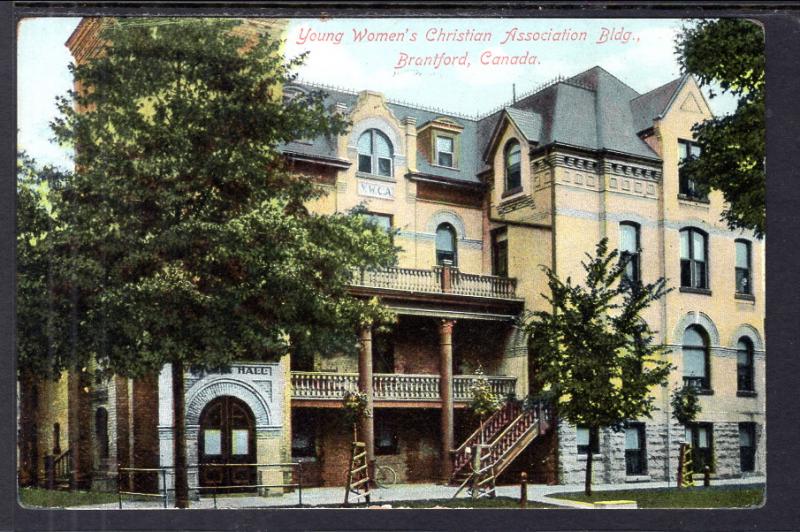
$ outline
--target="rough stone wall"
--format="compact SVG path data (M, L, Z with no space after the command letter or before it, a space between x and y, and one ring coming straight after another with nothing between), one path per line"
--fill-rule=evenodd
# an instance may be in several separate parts
M738 423L713 423L713 432L714 472L718 478L729 478L741 475L740 459L739 436L739 427Z
M675 480L677 475L679 447L684 439L684 428L676 423L665 424L647 420L646 429L647 479L655 481ZM765 474L765 468L762 459L764 446L762 425L756 424L756 441L757 449L756 472L743 474L740 467L739 428L738 422L719 422L712 425L712 443L715 467L713 478L729 478ZM610 429L602 429L600 433L600 453L593 457L593 483L620 483L643 480L643 477L630 477L626 475L625 465L624 432L615 433ZM584 481L586 458L577 454L576 433L575 427L561 422L558 429L560 443L559 448L559 482L565 484L578 484ZM667 444L669 430L669 447Z

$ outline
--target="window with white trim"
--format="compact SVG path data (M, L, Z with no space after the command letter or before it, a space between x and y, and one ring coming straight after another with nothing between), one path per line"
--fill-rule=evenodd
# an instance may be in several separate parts
M456 166L455 153L455 140L451 137L436 135L435 141L436 153L436 163L440 166L455 168Z

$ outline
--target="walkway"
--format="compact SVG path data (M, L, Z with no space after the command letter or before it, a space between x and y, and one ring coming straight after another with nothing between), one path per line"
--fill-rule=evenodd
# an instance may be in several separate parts
M451 498L456 491L456 487L431 484L399 484L390 488L377 489L372 492L371 504L379 506L387 502ZM289 507L298 505L298 492L273 496L231 496L217 497L217 508L256 508ZM565 507L586 508L579 503L553 499L547 496L554 493L579 492L583 490L583 485L544 485L534 484L528 486L528 500ZM344 499L344 487L327 487L325 488L307 488L303 490L303 504L317 507L338 506L342 504ZM606 484L593 484L594 491L644 489L672 487L676 483L658 482L642 482L640 483ZM152 509L163 508L163 501L155 499L146 501L123 501L123 509ZM713 486L728 485L765 483L765 477L749 477L711 481ZM518 498L520 493L519 486L507 485L497 487L498 496ZM191 508L214 508L214 501L212 497L203 497L200 501L191 501ZM118 509L118 503L75 507L70 509ZM458 498L468 498L467 493L463 492ZM396 509L402 505L393 505Z

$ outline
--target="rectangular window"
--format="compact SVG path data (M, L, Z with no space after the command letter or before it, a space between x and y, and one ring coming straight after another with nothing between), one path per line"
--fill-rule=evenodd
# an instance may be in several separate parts
M448 167L455 167L454 160L455 162L454 151L454 140L449 137L436 136L436 160L438 165Z
M626 262L624 277L627 281L638 282L640 279L640 248L639 227L636 223L624 222L620 224L620 259Z
M590 429L586 427L577 426L577 451L579 455L584 455L588 454L591 445L592 454L599 454L599 431L595 429Z
M374 424L375 435L374 442L376 455L390 455L398 453L398 439L396 431L395 423L391 423L392 420L388 419L385 415L377 415L375 419L375 426Z
M249 452L249 430L245 429L233 429L231 434L232 444L232 454L237 455L247 455Z
M692 425L686 429L686 442L692 446L692 471L696 473L703 473L705 466L709 466L711 472L714 472L713 455L713 428L711 423L700 423Z
M372 158L370 155L358 154L358 168L359 172L370 173L372 172Z
M735 243L735 265L736 287L736 293L743 294L752 295L751 274L751 250L749 242L742 240L737 240Z
M310 415L305 413L301 415L296 412L292 412L292 435L291 451L292 457L312 457L316 456L316 436L317 418L312 414Z
M221 431L217 429L204 429L204 454L209 455L221 455Z
M496 276L507 277L508 275L508 253L507 230L504 228L493 231L492 235L492 274Z
M755 469L755 460L756 444L755 439L756 433L755 428L755 423L745 422L747 423L739 423L739 436L740 458L740 466L741 472L753 472Z
M378 175L385 176L389 177L392 176L392 170L391 159L387 158L379 157L378 162Z
M704 289L708 289L708 277L707 264L708 260L707 243L707 238L705 234L697 229L693 228L687 228L680 231L680 246L681 286L691 288Z
M365 213L365 215L367 222L370 223L387 231L391 230L393 223L392 224L393 219L392 215L376 213Z
M629 423L625 430L625 448L626 470L626 475L643 475L647 473L646 436L645 423Z
M697 144L689 141L679 140L679 194L688 199L700 200L707 201L707 192L703 190L685 173L681 167L684 161L694 159L700 156L701 150Z

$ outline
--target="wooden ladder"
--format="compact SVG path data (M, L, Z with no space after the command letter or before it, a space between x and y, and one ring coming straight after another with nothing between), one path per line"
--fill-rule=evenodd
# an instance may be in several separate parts
M355 500L362 497L366 503L370 504L370 488L369 467L367 460L366 444L362 442L352 442L350 465L344 503L345 507L349 505L349 499L352 494Z
M679 463L679 469L678 486L681 488L686 488L695 486L693 478L692 449L691 445L683 442L680 446Z
M495 462L490 445L481 445L479 444L474 446L475 452L480 453L480 458L471 463L472 472L460 485L458 489L452 498L455 499L462 490L468 488L473 499L478 499L484 497L496 497L496 483Z

